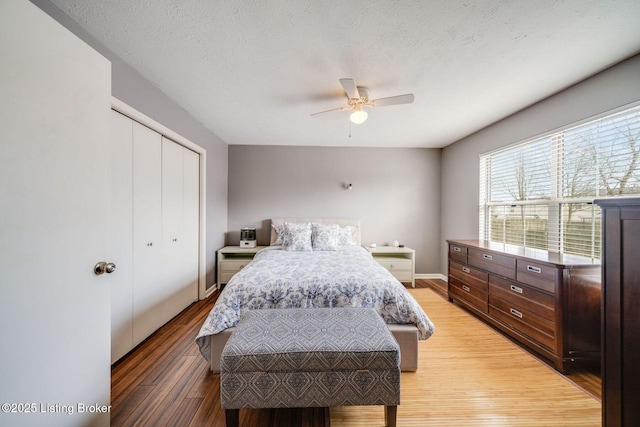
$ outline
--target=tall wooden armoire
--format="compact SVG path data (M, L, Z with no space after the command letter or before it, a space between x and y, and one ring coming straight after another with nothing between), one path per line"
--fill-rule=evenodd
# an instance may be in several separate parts
M619 198L594 201L602 208L603 261L602 268L602 396L603 426L640 426L640 363L638 359L640 352L640 198Z

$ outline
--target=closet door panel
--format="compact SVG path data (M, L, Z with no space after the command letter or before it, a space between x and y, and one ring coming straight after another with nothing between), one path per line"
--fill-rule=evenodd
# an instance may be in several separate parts
M164 314L169 318L175 316L190 303L185 303L182 291L184 280L182 273L184 240L183 235L183 188L184 184L183 173L183 147L168 139L163 137L162 148L163 152L162 175L162 208L163 258L164 280L160 291L164 296Z
M182 232L182 227L183 217L182 210L183 176L183 148L179 145L166 138L162 137L162 217L163 243L172 250L180 244L180 239Z
M133 348L133 330L132 326L133 314L133 250L132 246L133 236L133 220L132 216L133 204L133 121L120 113L111 111L111 136L110 140L111 158L111 198L112 206L110 214L110 237L111 247L109 251L112 255L110 259L117 267L117 274L113 276L111 286L111 363L115 362Z
M198 300L199 258L200 190L200 155L190 150L184 149L184 181L183 204L184 266L185 300L192 302Z
M133 290L133 344L137 345L164 323L162 319L162 301L167 296L157 290L162 282L161 231L161 135L135 122L133 126L133 248Z

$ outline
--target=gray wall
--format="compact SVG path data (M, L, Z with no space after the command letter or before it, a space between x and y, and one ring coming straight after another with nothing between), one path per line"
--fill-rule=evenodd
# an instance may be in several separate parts
M530 107L445 148L442 153L441 226L440 246L441 250L440 272L446 275L447 265L447 249L445 240L451 238L464 238L477 239L479 235L479 178L479 155L483 153L545 133L558 128L640 100L640 54Z
M69 17L47 0L30 0L37 6L112 62L112 95L206 150L207 154L207 195L206 218L207 228L206 232L207 288L216 283L215 262L216 250L223 246L227 220L227 177L228 152L226 143L191 116L156 87L99 42Z
M241 227L256 227L258 231L258 244L269 244L269 219L273 217L311 216L360 218L363 244L390 244L394 239L416 250L416 273L437 273L439 267L440 185L440 150L415 148L399 149L336 147L229 146L228 244L238 245ZM348 191L343 187L350 182L354 187Z
M98 42L67 16L46 0L30 0L106 57L112 62L113 95L207 150L207 285L214 283L215 251L225 244L237 244L239 229L244 226L263 227L263 221L274 216L297 216L314 215L359 217L363 222L363 242L382 244L396 239L416 249L418 273L446 273L447 260L445 238L478 238L478 154L535 136L640 99L640 56L634 57L483 130L445 148L440 159L440 150L418 149L381 149L236 146L229 147L217 136L206 128L139 74ZM350 182L355 186L351 192L343 191L341 185ZM226 229L231 230L225 240Z

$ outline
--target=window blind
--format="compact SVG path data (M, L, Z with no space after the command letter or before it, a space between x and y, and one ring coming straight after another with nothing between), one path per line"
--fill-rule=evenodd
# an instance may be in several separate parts
M482 239L596 258L600 258L600 209L592 203L595 198L630 196L640 196L640 105L620 112L556 131L551 134L480 156L480 234Z

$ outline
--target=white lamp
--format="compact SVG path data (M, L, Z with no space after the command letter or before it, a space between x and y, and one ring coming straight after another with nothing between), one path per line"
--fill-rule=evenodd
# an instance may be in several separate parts
M368 114L360 105L356 105L353 112L351 113L350 118L351 122L355 124L360 124L364 123L367 119L368 118Z

